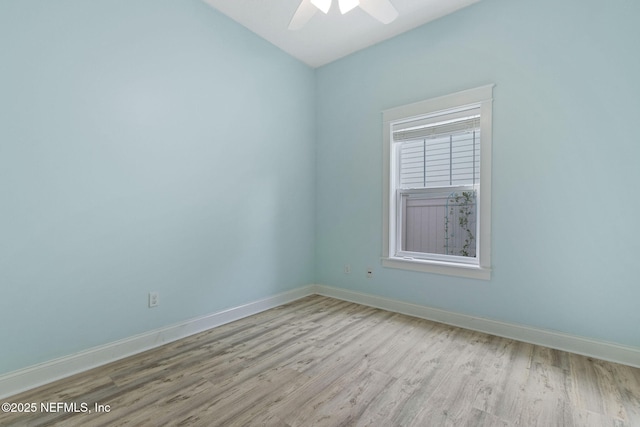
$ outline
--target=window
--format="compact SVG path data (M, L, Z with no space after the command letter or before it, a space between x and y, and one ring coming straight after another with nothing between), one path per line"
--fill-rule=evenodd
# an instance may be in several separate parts
M489 85L384 111L384 241L383 266L485 279L490 277L491 118L493 85Z

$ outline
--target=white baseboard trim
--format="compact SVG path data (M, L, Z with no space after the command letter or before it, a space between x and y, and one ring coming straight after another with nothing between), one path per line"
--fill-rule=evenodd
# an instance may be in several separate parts
M322 295L472 330L574 353L640 368L640 348L632 347L575 336L558 332L467 315L358 292L322 285L307 285L247 304L127 338L12 372L0 376L0 399L136 354L245 317L282 305L313 294Z
M378 296L321 285L314 285L314 293L356 303L438 322L467 329L569 352L608 361L640 368L640 348L611 343L523 325L509 323L457 313L400 301Z
M120 340L12 372L0 376L0 398L5 398L42 385L145 351L236 320L279 306L315 293L315 285L308 285L243 305L162 328L154 330Z

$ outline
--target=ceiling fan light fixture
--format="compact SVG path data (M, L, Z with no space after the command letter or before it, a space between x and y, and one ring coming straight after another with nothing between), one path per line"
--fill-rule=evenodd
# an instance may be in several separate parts
M327 14L330 8L332 1L333 0L311 0L311 3L324 13Z
M339 0L339 7L341 14L345 14L359 5L359 0Z
M393 5L390 0L338 0L340 10L343 15L358 6L365 12L384 24L388 24L393 21L398 17L398 12ZM331 8L332 0L300 0L300 3L289 23L288 30L300 30L314 15L319 10L327 14Z

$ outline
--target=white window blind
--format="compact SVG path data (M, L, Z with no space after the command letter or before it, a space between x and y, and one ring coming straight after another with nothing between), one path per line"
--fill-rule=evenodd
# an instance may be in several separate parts
M479 109L475 108L432 117L424 117L393 125L393 141L398 149L399 171L398 188L428 188L467 185L474 185L480 183L480 118Z

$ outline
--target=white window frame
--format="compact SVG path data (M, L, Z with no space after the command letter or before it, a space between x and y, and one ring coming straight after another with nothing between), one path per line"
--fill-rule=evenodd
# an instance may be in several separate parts
M492 120L493 84L492 84L390 109L383 111L383 246L382 265L386 267L479 279L489 280L491 275L491 186ZM480 155L480 182L477 208L479 212L477 239L477 262L470 263L465 257L448 256L444 257L433 256L425 257L416 256L400 251L397 235L399 227L397 216L399 199L396 189L397 166L393 162L395 148L392 134L393 124L403 122L412 119L458 109L477 104L480 108L480 128L481 132Z

